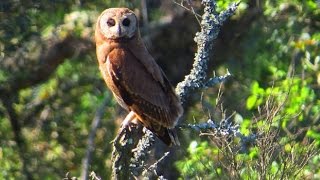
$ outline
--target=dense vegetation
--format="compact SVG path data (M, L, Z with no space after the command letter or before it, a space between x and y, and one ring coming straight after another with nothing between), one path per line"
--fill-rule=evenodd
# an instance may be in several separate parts
M68 171L71 176L80 177L82 162L87 149L87 141L91 124L97 111L101 106L105 109L103 119L96 132L95 147L89 169L105 179L109 179L111 172L111 142L114 137L125 113L117 104L105 86L98 70L93 39L94 22L101 11L110 7L125 6L131 8L139 15L142 32L150 51L173 83L178 83L189 71L196 51L193 37L200 28L196 17L193 13L182 8L179 1L149 1L144 8L140 1L32 1L15 1L5 0L0 2L0 171L0 179L62 179ZM184 178L193 179L199 177L206 179L219 178L252 179L315 179L320 178L320 57L319 53L320 37L320 1L308 0L264 0L243 0L236 13L224 26L213 50L210 72L215 71L217 75L223 75L229 70L233 76L220 86L212 87L190 95L181 124L206 122L209 118L218 124L224 119L239 125L239 131L234 138L214 131L198 132L187 128L179 129L179 136L183 144L164 160L158 171L169 179ZM201 15L203 10L199 1L192 1L195 12ZM227 7L231 0L217 0L220 11ZM151 163L160 158L162 154L155 151ZM168 150L160 141L156 146ZM182 6L191 8L185 1ZM167 163L172 165L168 171ZM142 11L147 10L147 17Z

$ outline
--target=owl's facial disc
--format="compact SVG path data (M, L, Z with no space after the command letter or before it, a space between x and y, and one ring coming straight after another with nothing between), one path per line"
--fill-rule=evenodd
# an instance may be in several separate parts
M106 13L101 16L100 23L100 28L104 36L109 39L128 38L130 38L134 36L137 28L137 20L134 14L132 13L126 13L121 15L106 12Z

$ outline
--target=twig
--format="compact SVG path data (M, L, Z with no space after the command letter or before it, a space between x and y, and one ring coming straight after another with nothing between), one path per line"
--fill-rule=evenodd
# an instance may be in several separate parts
M158 164L164 160L170 153L171 152L165 152L164 155L153 164L151 165L142 172L142 175L145 177L149 177L153 175L156 175L158 177L159 177L159 176L156 171L158 167ZM158 179L164 179L166 178L162 177L160 178ZM153 174L151 175L147 173L149 173Z
M166 152L165 154L164 152L164 155L152 165L147 169L150 170L153 171L151 170L156 170L158 164L168 156L170 152Z
M194 15L199 24L201 23L199 17L200 17L202 16L195 12L195 11L190 1L188 0L186 0L187 2L190 7L190 9L185 6L184 5L183 3L185 0L182 0L181 3L178 3L178 2L174 0L173 2L179 6L183 8L188 11L191 11Z
M102 179L98 176L97 176L95 172L91 172L89 176L91 177L91 180L100 180Z
M148 9L146 0L141 0L141 13L143 25L144 33L149 34L150 34L149 20L148 13ZM144 41L147 47L151 48L152 47L152 43L150 39L150 36L146 36L145 38L144 36Z
M183 128L188 128L194 130L198 132L205 131L210 131L210 133L202 133L199 135L206 135L210 134L212 136L225 136L223 137L230 136L237 137L241 136L239 128L239 125L231 123L228 119L223 120L218 124L217 124L213 121L210 118L208 121L204 123L194 124L181 125L178 127Z
M53 43L49 48L41 47L43 49L37 60L31 59L26 59L26 61L35 61L38 63L34 65L32 69L25 72L22 70L25 70L25 67L19 67L20 71L24 72L23 76L13 76L9 78L5 83L0 84L0 95L5 93L9 94L13 94L17 92L22 89L33 86L48 80L50 76L54 73L58 66L64 62L67 58L71 58L76 54L82 54L90 51L94 48L92 40L81 38L77 38L70 35L60 41ZM13 59L9 57L4 59L0 65L2 66L3 62L10 61L17 61L22 57L13 58Z

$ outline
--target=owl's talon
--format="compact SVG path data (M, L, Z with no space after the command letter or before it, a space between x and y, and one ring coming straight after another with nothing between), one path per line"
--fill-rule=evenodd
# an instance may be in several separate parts
M130 131L132 130L131 127L132 124L129 122L124 122L121 124L120 131L124 131L122 130L127 129Z

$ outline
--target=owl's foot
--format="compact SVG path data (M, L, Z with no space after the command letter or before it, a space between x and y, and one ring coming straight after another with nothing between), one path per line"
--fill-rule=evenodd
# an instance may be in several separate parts
M129 129L127 130L131 131L131 126L135 125L136 123L135 124L136 118L135 113L132 111L131 110L124 120L121 125L120 130L121 131L124 129Z

